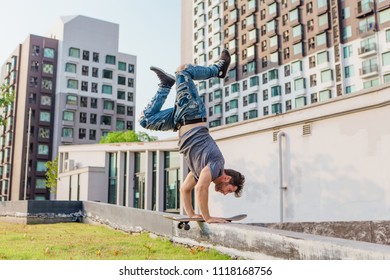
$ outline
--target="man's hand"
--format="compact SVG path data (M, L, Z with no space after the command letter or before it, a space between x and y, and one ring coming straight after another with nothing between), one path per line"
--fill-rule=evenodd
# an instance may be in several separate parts
M205 220L207 223L227 223L230 221L225 220L227 219L215 217L210 217L209 219Z

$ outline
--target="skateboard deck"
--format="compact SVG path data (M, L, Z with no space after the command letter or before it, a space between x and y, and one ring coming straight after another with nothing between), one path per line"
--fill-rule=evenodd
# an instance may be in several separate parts
M180 229L182 229L189 230L190 228L189 222L193 221L200 222L204 222L206 221L202 218L198 218L180 217L168 216L164 216L164 218L170 219L175 221L178 222L179 222L178 227ZM230 222L234 221L238 221L243 219L247 217L247 215L245 214L240 214L242 215L231 216L233 217L222 218Z

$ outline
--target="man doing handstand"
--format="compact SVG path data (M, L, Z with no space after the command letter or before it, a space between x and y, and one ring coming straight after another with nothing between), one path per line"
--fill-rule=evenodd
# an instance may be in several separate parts
M211 66L201 66L188 64L178 67L175 77L156 67L149 68L156 73L160 81L159 87L156 94L141 114L139 122L142 127L152 130L169 131L167 130L179 131L179 150L183 155L189 167L190 171L180 188L180 196L185 212L190 218L201 217L208 223L223 223L227 221L223 218L211 217L209 212L208 201L209 187L212 181L215 185L215 190L225 195L234 192L236 197L240 197L245 178L241 173L231 169L224 169L224 158L216 143L210 135L207 126L206 112L203 102L199 96L194 80L204 80L214 77L225 78L230 62L230 55L227 50L223 50L218 62ZM175 107L161 110L171 88L176 83L176 98ZM201 214L196 214L192 205L191 192L195 187L195 198Z

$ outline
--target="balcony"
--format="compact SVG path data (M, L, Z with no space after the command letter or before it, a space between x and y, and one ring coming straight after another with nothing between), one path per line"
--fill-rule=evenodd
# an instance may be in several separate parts
M377 76L378 74L378 66L376 63L371 65L363 67L360 70L360 74L361 78L369 78L373 76Z
M358 6L356 9L356 17L359 18L364 17L374 12L374 5L373 1L372 1L368 3L362 3L362 1L360 1L358 2Z
M377 53L377 48L376 43L372 43L361 47L358 49L359 56L360 58L364 58L369 56L374 55Z
M374 22L370 22L372 23L368 23L357 28L357 32L360 36L361 37L366 37L371 35L375 33L376 31L376 26Z

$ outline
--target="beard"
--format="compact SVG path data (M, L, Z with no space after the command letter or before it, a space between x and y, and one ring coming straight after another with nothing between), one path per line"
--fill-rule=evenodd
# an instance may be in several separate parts
M221 191L223 187L228 185L230 183L222 182L215 185L215 191L217 192Z

